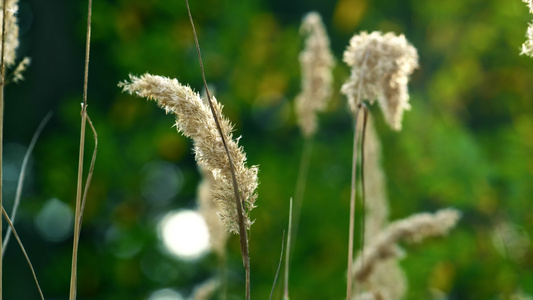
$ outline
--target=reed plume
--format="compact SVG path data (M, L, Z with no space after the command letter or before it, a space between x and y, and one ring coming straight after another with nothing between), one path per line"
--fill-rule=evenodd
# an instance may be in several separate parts
M434 214L426 213L419 213L402 220L396 221L387 226L364 250L362 254L357 258L354 271L355 276L358 281L364 281L372 272L376 264L383 260L396 257L400 257L404 254L396 244L401 241L416 242L420 242L427 237L443 235L447 234L450 229L454 227L460 216L460 213L454 209L449 208L440 210Z
M533 22L528 24L528 28L526 32L526 39L527 39L522 45L522 47L520 55L526 55L532 57L533 57ZM523 0L523 2L527 4L530 13L533 14L533 0Z
M326 107L328 101L331 97L331 88L333 80L332 71L334 64L334 59L331 53L329 39L319 14L315 12L311 12L304 17L300 31L307 36L305 43L305 48L300 54L299 58L301 67L302 79L301 86L302 90L296 98L296 110L300 127L305 137L310 137L316 132L317 126L316 112L323 111Z
M383 34L379 32L368 33L364 31L357 35L353 36L348 47L344 53L343 59L346 64L351 67L351 75L349 80L342 86L341 90L348 98L351 109L354 113L361 101L367 100L373 103L377 98L386 121L390 127L396 130L400 130L403 111L410 108L408 101L409 99L407 84L409 75L418 67L418 57L417 50L409 44L403 35L397 36L392 33Z
M196 162L210 172L214 179L212 193L213 198L219 203L222 209L219 215L227 230L235 234L239 233L237 210L235 202L230 168L225 150L209 107L202 100L197 93L193 92L191 88L183 85L176 80L164 77L145 74L139 77L130 75L130 82L126 81L119 83L119 87L130 94L156 101L166 112L176 114L176 127L179 132L193 140ZM228 149L234 162L236 177L240 188L239 192L245 209L243 214L245 226L248 230L253 222L249 216L249 212L255 207L258 167L254 166L247 168L246 163L246 156L242 148L238 144L239 139L233 140L232 135L233 128L229 121L221 115L222 107L213 96L214 107L227 142Z
M6 66L10 67L14 65L16 60L16 51L19 45L19 28L17 22L18 4L18 0L5 0L6 9L5 24L5 38L4 61ZM0 15L0 24L4 21L1 13ZM4 1L0 1L0 8L3 9L3 5Z

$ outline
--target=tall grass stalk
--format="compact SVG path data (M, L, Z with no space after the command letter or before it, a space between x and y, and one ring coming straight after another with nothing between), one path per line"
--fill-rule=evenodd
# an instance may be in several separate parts
M352 166L351 188L350 205L349 230L348 260L347 281L347 291L346 298L347 300L351 299L353 282L352 277L353 262L354 256L354 237L355 217L356 195L356 174L357 166L358 126L358 119L360 111L363 108L365 116L364 117L364 128L366 127L367 113L367 107L361 103L362 79L358 85L357 96L356 103L360 103L357 106L354 117L354 132ZM368 52L366 52L361 67L361 77L363 77L368 57ZM363 206L362 221L364 224L364 204ZM364 241L361 242L361 252L364 246Z
M2 38L0 54L0 207L4 208L3 207L3 183L2 185L3 177L3 133L4 111L4 98L5 76L5 55L6 29L6 14L7 16L6 0L3 0L2 21ZM2 283L3 280L2 275L3 265L2 261L2 257L0 257L0 300L2 299L3 290ZM2 219L0 216L0 251L2 251Z
M83 173L84 150L85 144L85 130L88 117L87 114L87 100L88 78L90 47L91 24L92 0L88 0L88 5L87 24L86 45L85 67L84 78L84 83L83 100L81 114L80 145L79 151L78 172L77 184L76 205L75 216L73 250L71 270L70 292L69 299L72 300L76 299L77 271L77 259L79 239L81 228L82 206Z
M226 140L217 115L215 111L206 80L199 44L192 16L189 5L188 0L185 0L194 36L197 52L203 80L210 109L223 144L228 159L234 192L234 196L236 204L238 220L239 234L241 254L245 271L246 282L245 285L245 299L250 300L250 265L248 241L247 233L244 221L244 199L241 201L239 190L232 158L228 149Z

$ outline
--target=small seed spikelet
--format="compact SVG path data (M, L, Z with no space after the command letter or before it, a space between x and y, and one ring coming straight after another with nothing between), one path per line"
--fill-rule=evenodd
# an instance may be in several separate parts
M360 89L361 100L368 100L372 103L377 99L383 112L386 122L395 130L400 130L403 111L410 109L407 84L409 75L418 67L418 57L417 50L409 44L403 35L397 36L392 33L373 32L369 35L366 31L353 36L348 47L344 53L343 59L346 64L351 67L351 75L348 81L342 86L341 90L348 98L352 110L356 111L358 95Z
M533 14L533 0L523 0L524 3L526 3L528 7L531 14Z
M5 54L4 59L6 66L10 67L10 66L14 65L16 58L16 51L19 45L19 28L17 23L17 19L16 15L18 11L18 0L6 0L6 19L5 30L6 34L5 41ZM0 1L0 11L3 10L3 1ZM2 13L0 13L0 25L3 22L2 17L3 19ZM1 32L0 37L1 39Z
M526 55L532 57L533 57L533 22L531 23L530 23L526 33L526 37L527 39L522 45L521 55Z
M454 226L460 217L460 213L454 209L443 209L434 214L426 213L419 213L407 218L392 223L379 234L364 250L363 257L359 256L356 261L356 267L354 271L357 280L362 281L373 272L374 266L381 261L396 257L400 257L404 254L396 244L401 241L419 242L428 237L434 236L444 235Z
M210 109L190 87L180 84L177 80L148 74L138 77L130 75L130 82L122 82L118 84L125 91L137 96L144 97L157 102L160 107L164 108L166 112L175 114L177 130L193 140L196 162L210 172L214 179L212 191L212 196L220 205L222 209L219 215L227 230L238 235L238 219L230 170L227 156ZM238 140L232 140L232 126L228 120L221 115L222 105L212 96L213 104L226 140L229 151L233 161L241 198L244 202L245 210L243 214L245 226L248 230L253 222L249 219L249 213L255 206L258 168L258 166L246 167L246 157L242 148L238 144Z
M296 98L296 109L298 121L304 136L309 137L315 133L317 128L317 119L315 113L318 111L323 111L326 107L327 103L331 96L331 88L333 80L332 71L334 64L334 60L330 50L330 43L320 16L317 12L313 12L306 15L303 20L301 27L301 32L307 36L304 49L300 54L299 58L301 66L302 78L302 91Z

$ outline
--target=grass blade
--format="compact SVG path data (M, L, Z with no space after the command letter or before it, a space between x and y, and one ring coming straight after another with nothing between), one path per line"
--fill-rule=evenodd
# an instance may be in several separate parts
M282 262L284 249L285 231L283 231L282 244L281 253L279 262L277 270L275 276L269 299L270 300L272 299L272 297L277 280L281 266Z
M244 221L244 199L240 200L240 195L235 173L235 168L230 154L228 149L226 140L212 102L206 79L198 40L192 16L189 5L188 0L185 0L193 32L200 66L203 80L211 112L215 121L216 125L228 158L228 163L232 177L232 181L237 210L241 253L246 274L245 295L245 300L250 300L250 263L248 241L247 233Z
M18 182L14 204L10 219L14 223L16 218L16 214L20 203L22 189L23 187L26 168L30 157L36 143L42 131L52 116L52 112L49 112L42 120L34 134L23 159L19 176ZM8 243L10 239L12 229L10 226L7 230L3 243L2 248L2 258L4 257Z

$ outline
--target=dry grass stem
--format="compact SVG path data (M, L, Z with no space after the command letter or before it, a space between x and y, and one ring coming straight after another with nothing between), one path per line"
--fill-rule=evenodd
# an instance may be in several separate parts
M34 147L41 133L45 126L52 116L50 111L42 120L34 134L23 159L19 176L18 181L14 203L10 218L12 222L15 222L16 216L20 202L24 181L26 169L28 162ZM8 243L10 239L12 229L10 226L7 230L3 243L2 248L2 259L5 254Z
M7 214L4 208L2 206L2 213L14 235L27 261L32 273L34 280L39 292L41 299L43 299L44 300L44 296L41 289L34 269L30 259L14 227L13 223Z
M409 99L407 84L409 75L418 67L418 55L416 49L408 43L403 35L397 36L392 33L383 34L379 32L370 33L362 32L358 35L353 36L347 49L344 53L344 62L352 68L350 79L343 85L341 91L348 97L351 108L354 112L361 100L367 100L372 103L377 99L385 117L386 122L395 130L400 130L403 111L410 108L408 101ZM361 98L357 99L357 93L361 93ZM365 72L360 72L362 67ZM359 85L363 87L359 91ZM365 64L361 63L366 60Z
M331 87L333 82L332 69L334 65L334 59L330 49L330 42L320 16L317 12L312 12L305 16L301 26L301 32L307 36L304 49L300 54L299 58L301 66L302 80L302 91L296 98L296 110L300 127L305 137L310 137L316 132L317 124L316 112L325 110L328 101L331 97Z
M388 217L388 208L385 179L381 166L381 148L378 136L374 125L373 118L369 116L365 137L365 144L362 150L365 156L364 169L362 172L365 178L365 200L364 235L366 239L366 243L372 244L375 239L386 225ZM375 299L402 299L406 291L407 286L405 277L396 258L381 261L373 267L373 272L363 281L356 281L358 289L354 292L352 300ZM364 124L358 124L358 128L362 128ZM361 288L366 292L360 293Z
M1 32L2 40L1 38L0 61L0 207L4 208L3 207L3 196L2 198L3 190L3 133L4 111L4 99L5 77L6 51L6 30L9 27L5 24L9 21L7 11L7 0L2 0L2 28ZM2 299L3 292L3 288L2 284L3 280L3 259L0 258L0 300ZM0 216L0 247L2 247L2 220Z
M209 88L207 84L202 60L200 48L188 0L185 0L193 33L200 67L203 81L211 113L214 120L228 160L228 164L231 176L231 180L233 188L238 224L240 246L243 263L245 270L245 299L250 300L250 272L251 274L248 240L248 235L245 220L245 200L241 198L241 196L232 155L230 154L225 133L220 123L220 117L216 110L210 95Z
M75 213L74 230L73 251L71 269L71 274L69 300L73 300L76 299L77 280L77 260L78 248L84 204L85 201L81 198L85 198L88 185L85 186L85 192L83 192L83 166L85 142L85 130L88 117L87 112L87 101L88 79L89 65L91 28L92 6L92 0L88 0L88 6L87 21L86 42L85 65L84 75L83 98L81 113L80 144L79 151L77 186ZM90 170L87 184L90 184L90 178L92 175L92 170ZM94 162L96 152L93 152L93 164ZM97 143L95 139L95 150ZM94 129L91 122L90 126ZM97 133L94 131L95 137Z
M354 271L357 281L364 281L373 271L375 265L381 261L387 259L401 256L402 252L396 244L401 241L419 242L427 237L445 235L454 226L460 217L460 213L454 209L443 209L434 214L424 213L416 214L410 217L392 223L379 234L365 249L362 254L357 259ZM362 261L365 262L363 266Z
M94 170L96 159L98 147L98 138L97 133L90 118L86 113L87 121L93 133L94 143L94 147L91 162L89 167L89 171L85 183L84 191L83 193L81 207L79 219L79 229L78 236L81 232L81 229L83 217L87 196L91 181Z

